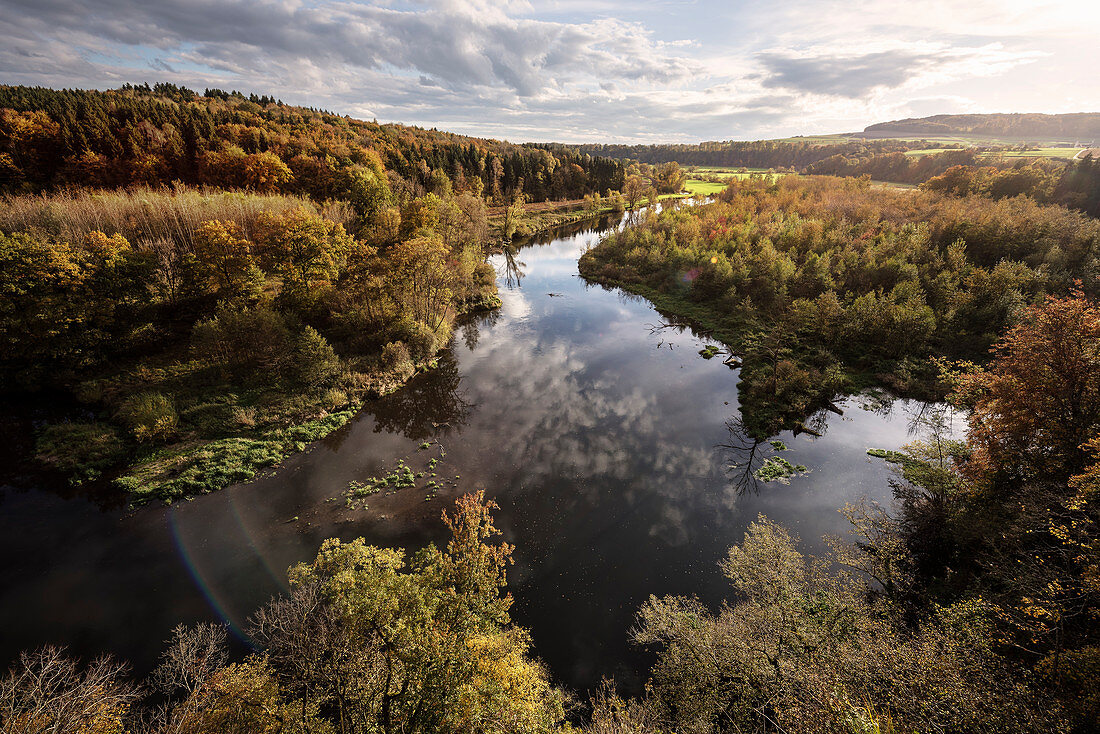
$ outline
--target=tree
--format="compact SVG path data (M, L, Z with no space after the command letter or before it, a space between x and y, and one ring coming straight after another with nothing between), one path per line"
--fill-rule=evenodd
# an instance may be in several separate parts
M635 209L646 194L646 186L642 177L637 175L627 176L623 192L626 199L626 204L629 209Z
M973 373L963 381L959 396L971 405L969 440L974 453L964 469L975 481L995 481L1001 486L1026 484L1035 481L1064 482L1084 469L1089 457L1081 447L1100 433L1100 308L1077 289L1069 297L1050 297L1044 304L1024 309L1019 322L995 345L996 360L991 368Z
M271 270L283 276L286 295L298 302L307 301L316 295L318 289L328 285L337 278L345 263L352 241L341 224L331 222L302 209L282 214L262 213L257 222L259 252Z
M402 551L373 548L359 539L348 543L326 540L313 563L292 569L293 601L257 618L277 665L288 659L320 706L332 708L337 731L420 732L482 732L488 725L510 731L537 732L553 728L563 719L563 695L550 686L544 668L529 656L530 641L526 633L509 625L507 609L511 599L500 594L512 547L487 543L498 534L490 514L496 506L479 492L459 499L453 515L443 513L453 537L445 552L430 547L407 561ZM313 645L332 645L305 652L309 637Z
M130 706L140 698L140 689L124 679L128 667L104 656L83 667L60 648L46 647L32 653L23 653L17 664L0 682L0 729L7 734L123 734L125 717Z
M457 276L449 264L450 252L438 238L418 237L394 246L390 251L391 274L395 300L402 303L416 320L437 331L449 314Z
M237 223L212 220L201 224L194 237L195 254L208 280L221 298L229 300L248 299L256 294L257 281L261 278L251 244L241 233Z
M828 558L808 562L796 548L796 538L762 516L750 525L741 544L731 548L721 567L737 595L714 615L696 599L676 597L652 598L641 608L635 640L659 646L648 713L666 730L700 732L749 731L848 732L943 730L958 732L1041 732L1049 726L1039 700L1016 682L992 648L990 610L978 601L943 607L912 629L897 625L872 589L846 573L829 573Z

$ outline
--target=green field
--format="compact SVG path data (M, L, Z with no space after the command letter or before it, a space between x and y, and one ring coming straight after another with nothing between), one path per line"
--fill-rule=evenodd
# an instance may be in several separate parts
M956 151L962 148L928 148L904 151L906 156L918 157L926 155L933 155L945 152L946 151Z
M704 181L696 179L688 179L685 183L684 188L692 195L712 195L721 192L727 187L726 183Z
M1020 151L996 151L983 154L986 157L1029 158L1039 157L1050 158L1063 158L1067 159L1072 158L1084 148L1076 147L1046 147L1032 150Z
M741 174L768 173L773 169L722 166L691 166L685 169L692 173L707 174Z

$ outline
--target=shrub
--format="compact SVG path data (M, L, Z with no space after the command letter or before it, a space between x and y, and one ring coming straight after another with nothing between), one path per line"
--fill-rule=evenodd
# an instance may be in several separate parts
M167 439L175 434L178 424L178 415L171 398L161 393L151 392L132 396L122 403L116 417L126 425L138 441L150 441Z
M414 362L420 362L434 356L437 349L439 335L426 325L418 321L410 320L403 320L394 327L393 334L397 340L402 341L407 345L409 354Z
M386 344L383 348L382 355L382 362L385 367L398 375L403 379L413 374L415 370L415 366L411 358L408 348L404 342L398 341Z
M332 383L341 373L341 361L330 345L321 334L311 327L307 326L295 337L293 355L288 377L295 383L307 388L318 388Z
M335 388L327 389L321 399L322 405L328 410L336 410L346 406L349 402L349 397L345 391Z
M232 415L232 421L237 425L244 428L253 428L256 424L257 411L255 407L242 407L238 406L233 408Z
M251 310L221 309L213 319L196 323L192 336L192 348L196 357L222 369L235 379L242 380L254 377L262 381L280 372L291 346L291 334L282 315L268 308L259 307Z

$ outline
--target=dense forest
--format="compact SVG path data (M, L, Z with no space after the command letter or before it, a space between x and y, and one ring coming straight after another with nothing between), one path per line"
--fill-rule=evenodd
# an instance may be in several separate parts
M832 156L863 157L909 149L910 145L900 141L890 140L875 141L823 142L811 139L789 139L757 141L714 141L695 144L628 145L602 144L588 144L576 146L576 150L591 155L619 159L630 159L649 164L676 162L684 166L714 166L760 168L793 168L797 170ZM562 146L544 146L551 150L566 149Z
M654 215L605 239L581 258L580 270L587 277L644 294L659 305L698 319L732 346L743 359L741 401L750 433L764 439L871 377L904 393L935 396L938 371L930 357L937 355L977 361L1013 322L1019 308L1053 293L1068 293L1078 281L1092 295L1096 286L1100 223L1063 207L1040 205L1026 197L996 200L979 196L955 197L929 192L872 188L867 180L786 176L774 181L758 179L735 182L712 204Z
M1100 113L1043 114L1037 113L1001 113L997 114L952 114L897 120L870 125L863 130L866 134L882 137L938 136L963 134L967 135L1040 140L1064 140L1070 142L1100 140Z
M32 193L68 187L112 187L177 183L311 196L314 200L341 199L352 202L363 216L373 212L390 191L399 198L453 190L509 202L521 193L532 201L580 198L587 193L622 189L623 164L561 147L553 151L405 126L361 121L327 112L290 106L272 98L208 89L202 94L170 84L127 86L111 92L0 86L0 193Z
M249 733L575 731L603 734L794 732L833 734L908 732L1086 734L1100 725L1100 659L1097 521L1100 516L1100 308L1079 292L1026 307L995 349L990 366L953 372L951 400L970 411L967 440L953 440L935 414L925 419L922 437L889 458L897 463L894 512L866 503L845 508L854 538L832 540L832 554L808 560L790 531L760 515L719 565L730 584L729 600L714 611L692 597L651 597L642 605L630 637L657 654L644 696L622 699L610 679L585 702L556 687L536 657L528 634L508 620L512 597L503 591L514 546L497 541L491 503L480 493L460 497L454 512L442 515L453 537L443 551L430 546L414 554L328 539L313 562L290 569L291 590L254 613L247 631L258 652L230 658L224 627L177 627L154 673L141 685L131 679L125 665L106 657L85 664L56 647L27 652L0 682L0 724L9 732Z

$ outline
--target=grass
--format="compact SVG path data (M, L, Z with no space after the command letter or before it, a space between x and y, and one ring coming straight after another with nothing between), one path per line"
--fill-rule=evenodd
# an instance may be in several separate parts
M276 464L289 455L304 450L307 444L320 439L347 423L355 414L355 410L345 410L287 428L278 428L256 437L233 437L168 449L153 455L130 469L129 473L114 480L114 486L128 492L133 504L141 504L153 499L160 499L169 503L185 497L216 491L230 484L252 479L260 469Z
M706 359L710 359L720 353L720 349L716 346L712 345L708 345L699 351L699 354Z
M692 195L702 195L707 196L719 193L727 188L727 183L721 182L712 182L695 179L688 179L685 183L685 189Z
M1076 147L1044 147L1031 150L1026 150L1022 151L1016 150L995 151L982 154L985 157L1026 158L1049 158L1070 159L1077 155L1084 148Z
M875 180L871 182L872 187L900 189L917 189L918 185L906 183Z
M964 149L957 147L953 147L951 148L927 148L905 151L904 155L912 157L921 157L927 155L933 155L949 151L956 151Z
M333 221L348 225L354 216L348 204L337 203L320 206L304 198L285 195L201 190L182 186L174 189L139 188L128 191L61 193L37 196L20 196L5 200L0 208L0 230L37 232L69 242L80 242L87 233L97 230L109 235L120 234L134 245L149 245L169 240L191 247L195 233L203 221L214 220L236 222L250 239L254 224L262 212L280 214L300 209L320 214Z

